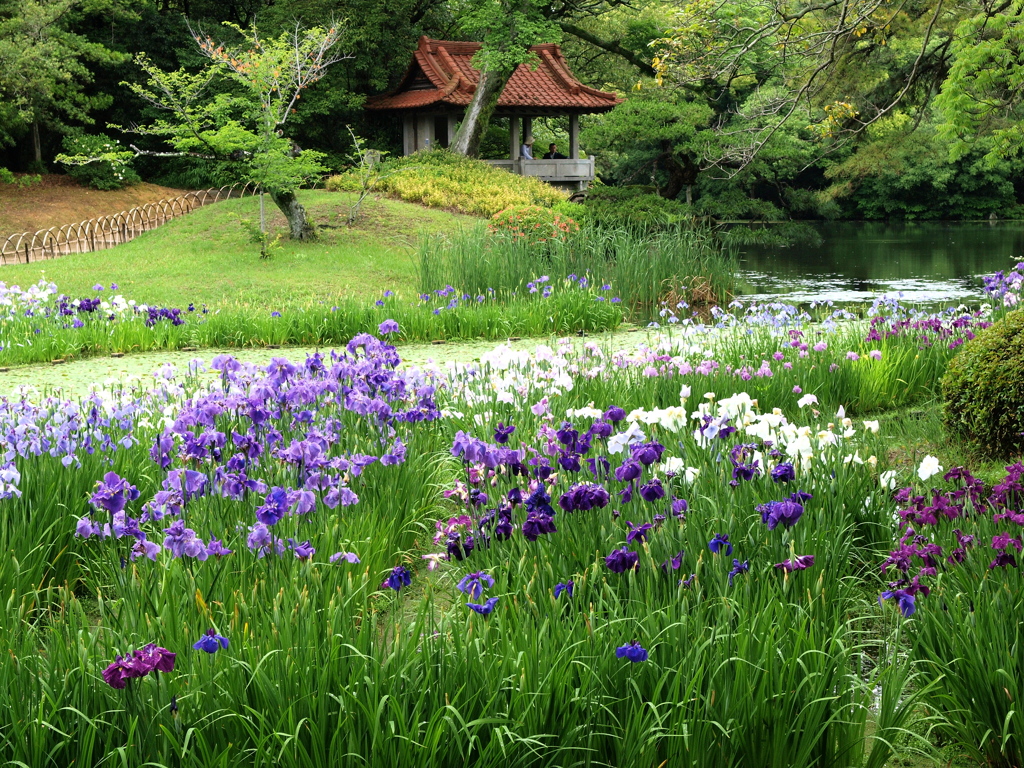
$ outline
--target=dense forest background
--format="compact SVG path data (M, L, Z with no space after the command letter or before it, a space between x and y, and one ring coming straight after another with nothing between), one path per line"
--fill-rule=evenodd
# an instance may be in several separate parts
M286 133L300 148L322 151L332 171L352 164L353 132L374 149L400 151L399 126L364 113L365 97L387 90L401 78L421 34L444 39L477 39L502 52L517 42L505 24L530 29L531 41L559 42L577 76L588 85L618 92L627 100L610 114L586 116L582 122L582 149L598 157L600 178L606 185L638 189L719 219L786 220L825 218L892 219L1018 217L1024 209L1024 119L1020 99L1024 80L1024 0L679 0L202 0L0 0L0 169L33 173L65 171L54 159L74 141L102 136L158 152L156 138L132 132L160 115L124 83L143 83L146 76L133 57L142 52L161 70L197 70L205 63L189 29L227 40L241 39L225 22L271 35L302 25L341 24L346 58L304 93ZM139 156L133 169L142 179L176 187L202 187L231 180L222 163L199 159ZM479 152L486 157L507 151L508 126L497 119L487 127ZM538 121L537 141L564 140L567 126L554 119Z

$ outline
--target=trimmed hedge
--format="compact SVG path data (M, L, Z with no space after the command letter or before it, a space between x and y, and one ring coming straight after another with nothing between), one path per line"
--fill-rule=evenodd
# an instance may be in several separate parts
M944 423L951 433L973 444L983 453L994 458L1012 458L1024 452L1024 310L1018 310L1008 314L965 344L961 352L951 361L941 382L944 405Z

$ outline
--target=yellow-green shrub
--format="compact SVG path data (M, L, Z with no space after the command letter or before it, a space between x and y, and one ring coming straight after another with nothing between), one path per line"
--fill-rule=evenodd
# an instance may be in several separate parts
M431 150L385 161L380 168L380 179L376 185L376 190L406 201L487 217L514 206L534 205L548 208L566 199L567 193L535 178L516 175L481 161L456 155L444 150ZM360 183L352 171L327 179L325 186L328 191L355 191Z

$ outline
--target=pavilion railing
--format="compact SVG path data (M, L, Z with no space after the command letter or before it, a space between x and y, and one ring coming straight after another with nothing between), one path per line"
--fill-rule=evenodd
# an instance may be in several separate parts
M194 210L219 201L258 193L258 186L251 184L242 186L234 185L185 193L177 197L146 204L116 214L89 219L81 222L29 233L25 232L8 236L0 245L0 265L40 261L74 253L95 252L128 242L139 235Z

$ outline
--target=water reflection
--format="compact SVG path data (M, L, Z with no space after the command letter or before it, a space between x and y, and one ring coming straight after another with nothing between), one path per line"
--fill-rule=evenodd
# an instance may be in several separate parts
M883 294L894 295L902 293L905 302L933 304L952 304L984 298L981 277L1011 266L1024 257L1024 222L962 223L824 223L816 226L823 239L822 245L781 248L747 246L742 249L739 294L748 299L767 300L779 298L795 303L828 300L839 302L868 301Z

